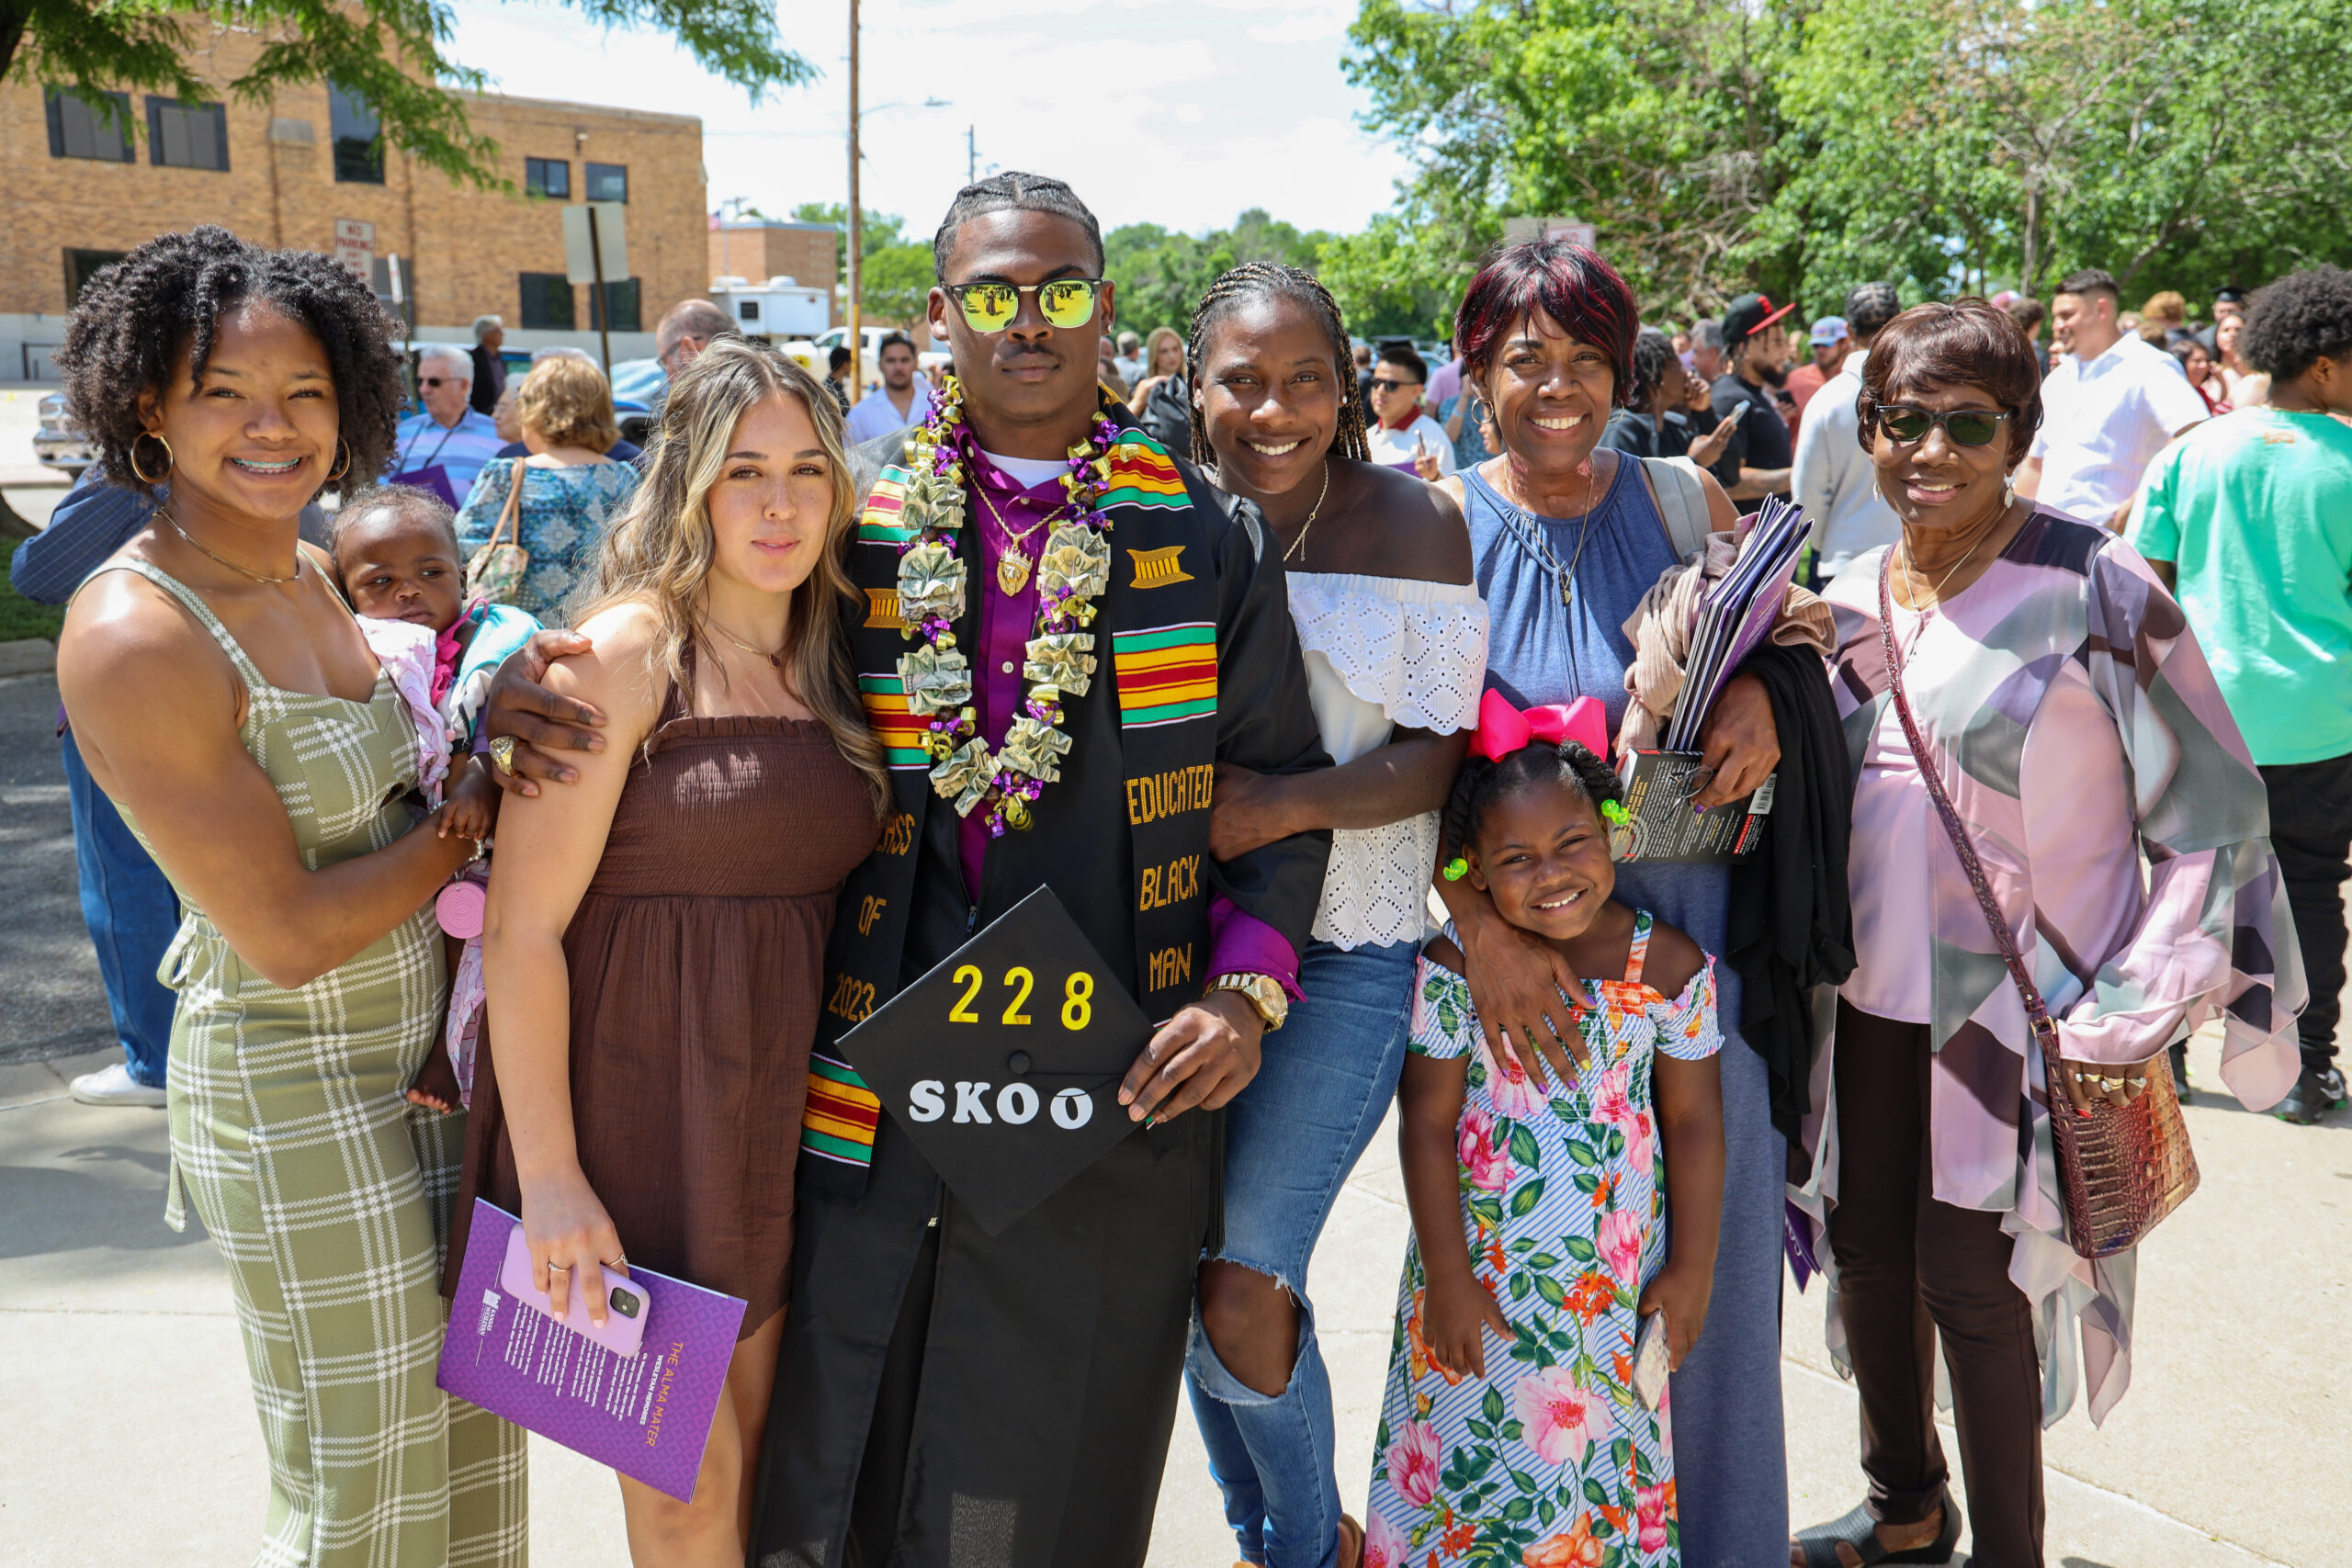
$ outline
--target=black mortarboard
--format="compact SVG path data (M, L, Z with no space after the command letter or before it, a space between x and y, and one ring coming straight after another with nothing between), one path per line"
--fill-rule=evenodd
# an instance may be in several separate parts
M841 1048L883 1105L988 1234L997 1235L1136 1128L1117 1099L1118 1084L1154 1033L1149 1021L1050 889L1041 886L840 1039Z

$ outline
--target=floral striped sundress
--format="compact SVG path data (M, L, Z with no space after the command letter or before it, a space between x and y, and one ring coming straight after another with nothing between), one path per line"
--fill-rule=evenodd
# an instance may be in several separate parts
M1588 983L1583 1029L1591 1061L1573 1083L1545 1090L1488 1055L1464 977L1422 958L1408 1048L1429 1058L1469 1058L1457 1145L1463 1219L1475 1268L1514 1330L1509 1341L1485 1329L1486 1378L1451 1375L1428 1359L1421 1325L1425 1276L1418 1239L1407 1251L1370 1493L1365 1568L1672 1568L1679 1560L1668 1399L1654 1413L1628 1387L1640 1290L1666 1261L1665 1161L1651 1091L1655 1055L1703 1061L1721 1047L1712 957L1671 1000L1642 981L1653 918L1639 911L1624 979Z
M182 1184L229 1268L272 1481L258 1564L266 1568L520 1568L526 1555L525 1438L521 1429L439 1391L435 1375L447 1315L436 1284L464 1142L465 1117L426 1111L403 1099L439 1028L446 977L439 934L426 908L329 973L292 991L277 987L243 963L182 889L183 922L157 976L177 992L167 1071L172 1164L165 1223L183 1229ZM275 688L197 593L150 563L123 558L99 570L131 570L171 594L212 635L248 692L242 741L276 786L306 867L313 871L387 847L413 826L403 797L418 778L416 732L392 682L381 672L367 703Z

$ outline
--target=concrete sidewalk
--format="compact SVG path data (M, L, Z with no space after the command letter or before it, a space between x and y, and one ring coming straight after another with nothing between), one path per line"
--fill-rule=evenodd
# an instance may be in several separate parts
M228 1568L252 1560L266 1497L264 1463L225 1273L198 1228L177 1236L161 1224L166 1140L162 1111L83 1108L65 1097L67 1078L113 1060L103 1002L75 901L62 779L48 727L54 685L30 678L0 682L0 1563L11 1568L166 1561L176 1568ZM2141 1257L2134 1388L2100 1431L2078 1410L2047 1435L2050 1563L2066 1568L2199 1568L2261 1563L2352 1568L2342 1496L2352 1416L2341 1359L2352 1284L2352 1114L2303 1129L2245 1112L2221 1092L2212 1042L2199 1040L2192 1057L2200 1092L2188 1114L2204 1177L2200 1192L2151 1237ZM1341 1495L1351 1512L1363 1509L1407 1225L1392 1135L1383 1134L1343 1191L1309 1278L1337 1397ZM1855 1396L1827 1367L1816 1291L1786 1296L1782 1382L1790 1442L1792 1517L1802 1525L1840 1515L1860 1496ZM537 1561L594 1568L626 1563L616 1487L603 1469L536 1438L532 1445L532 1542ZM1225 1568L1234 1553L1188 1413L1179 1409L1150 1568Z

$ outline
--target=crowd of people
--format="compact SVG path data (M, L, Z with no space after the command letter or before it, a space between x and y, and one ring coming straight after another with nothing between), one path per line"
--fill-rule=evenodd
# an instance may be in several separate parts
M2199 342L2177 296L2126 319L2108 273L2073 274L2051 300L1921 300L1866 281L1794 351L1786 305L1750 292L1685 333L1655 324L1601 255L1556 241L1496 247L1459 301L1448 363L1359 343L1310 273L1253 263L1218 277L1184 329L1121 333L1097 221L1065 183L1003 173L964 188L939 226L928 323L954 360L935 383L894 336L862 401L690 300L662 321L655 428L625 454L601 373L561 353L507 380L495 317L415 364L416 413L375 298L331 260L199 229L147 243L85 287L58 359L99 464L12 566L20 592L69 605L58 668L84 902L126 1058L75 1093L168 1107L168 1224L192 1201L229 1265L270 1463L269 1560L318 1564L523 1562L527 1529L521 1432L436 1389L434 1373L473 1198L520 1214L537 1288L601 1325L605 1269L655 1269L746 1303L692 1499L620 1481L639 1564L1140 1564L1183 1388L1244 1562L1284 1568L1944 1562L1963 1520L1934 1422L1939 1337L1977 1561L2042 1562L2041 1431L2080 1400L2102 1418L2130 1383L2135 1251L2089 1257L2071 1229L2051 1124L2186 1083L2180 1043L2215 1024L2228 1090L2298 1122L2335 1109L2352 773L2352 273L2313 266L2236 297ZM1007 1224L984 1224L864 1060L854 1028L1045 887L1154 1025L1115 1087L1127 1134ZM1694 604L1776 495L1813 520L1810 565L1698 728L1695 812L1777 791L1763 849L1730 865L1624 859L1623 758L1656 743L1682 697ZM1394 1107L1411 1224L1374 1452L1340 1454L1307 1271L1338 1191ZM1860 1391L1864 1500L1791 1533L1780 1368L1783 1268L1826 1278L1832 1349ZM473 935L443 914L453 884L481 890ZM1343 1511L1338 1477L1370 1463L1367 1514Z

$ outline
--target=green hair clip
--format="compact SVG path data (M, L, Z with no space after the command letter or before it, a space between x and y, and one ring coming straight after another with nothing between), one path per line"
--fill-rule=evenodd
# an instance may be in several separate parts
M1464 857L1456 856L1445 864L1442 874L1447 881L1459 881L1466 874L1468 868L1466 861Z
M1625 826L1631 823L1631 815L1621 802L1611 799L1600 803L1600 811L1604 819L1613 825Z

